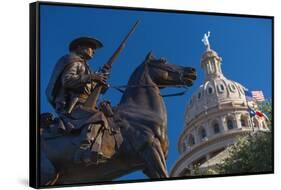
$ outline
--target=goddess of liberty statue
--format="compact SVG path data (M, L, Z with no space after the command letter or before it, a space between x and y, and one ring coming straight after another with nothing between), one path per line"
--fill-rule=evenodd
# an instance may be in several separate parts
M211 49L210 46L209 40L208 40L210 36L210 31L206 32L208 33L205 33L203 38L202 41L206 47L207 51Z

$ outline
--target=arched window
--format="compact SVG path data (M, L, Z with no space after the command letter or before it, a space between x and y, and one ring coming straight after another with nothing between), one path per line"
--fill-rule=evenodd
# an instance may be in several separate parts
M242 87L239 85L238 88L239 91L243 96L245 93Z
M212 87L208 87L208 93L211 94L213 93L213 88Z
M219 92L219 93L223 93L225 88L224 89L224 85L223 84L219 84L217 87L217 88Z
M184 143L183 146L182 150L184 153L186 149L186 145Z
M248 127L247 117L245 116L241 116L240 120L242 128L243 127Z
M220 130L219 125L216 121L213 125L213 130L215 135L216 134L220 133Z
M198 95L198 99L202 98L201 97L201 92L199 92Z
M190 146L194 145L195 144L195 140L193 135L189 135L188 141Z
M201 128L199 132L200 138L203 139L208 136L207 135L207 134L205 129L203 128Z
M254 122L254 126L255 128L259 128L259 123L257 119L255 117Z
M244 118L241 118L241 125L242 127L246 127L246 122Z
M229 117L227 120L227 128L230 130L234 128L234 126L233 122Z
M213 65L211 61L209 61L207 65L207 73L210 74L214 72L214 70Z
M185 138L184 140L183 147L183 152L186 151L186 150L189 145L188 142L189 144L188 139L189 138Z
M236 88L234 84L229 84L229 87L231 92L235 92L236 90Z

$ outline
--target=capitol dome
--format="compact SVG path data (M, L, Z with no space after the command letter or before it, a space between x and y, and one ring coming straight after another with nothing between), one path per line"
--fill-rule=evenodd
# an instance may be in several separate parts
M218 53L211 49L208 38L205 33L204 42L206 46L206 50L203 54L201 60L201 67L203 70L205 75L203 84L193 93L187 104L184 119L184 129L180 136L178 143L178 148L180 156L172 168L170 175L172 177L176 177L192 175L192 171L195 165L199 165L201 169L211 168L228 156L226 148L236 142L238 137L242 137L254 131L269 131L265 118L257 117L251 117L249 113L249 107L257 108L257 104L253 101L247 101L244 91L245 87L239 83L226 78L223 74L221 67L222 59L218 54Z
M218 55L213 49L208 49L202 56L201 63L201 67L204 71L205 75L205 80L204 82L191 97L188 103L185 115L186 121L184 122L188 122L201 113L207 111L206 109L208 108L220 106L225 103L242 104L246 105L247 104L245 95L244 90L246 89L242 85L237 82L227 79L223 74L221 68L221 64L222 58L218 56Z

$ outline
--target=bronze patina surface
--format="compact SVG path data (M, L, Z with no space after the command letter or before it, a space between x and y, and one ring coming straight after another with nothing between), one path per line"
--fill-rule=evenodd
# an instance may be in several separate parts
M166 163L169 143L167 133L167 114L163 98L160 94L160 88L172 86L191 86L196 78L195 68L184 67L168 63L166 59L159 59L149 53L144 60L135 70L130 77L120 102L116 107L111 107L110 102L103 102L97 107L95 101L86 101L97 91L93 90L98 86L105 87L107 76L104 71L93 73L87 65L87 60L91 58L97 48L102 46L94 39L80 44L76 41L75 46L71 46L71 54L63 57L57 65L60 70L55 70L50 82L50 86L47 90L49 100L56 111L57 117L53 118L52 114L41 114L41 121L41 185L84 183L113 180L136 170L140 170L150 178L168 178Z

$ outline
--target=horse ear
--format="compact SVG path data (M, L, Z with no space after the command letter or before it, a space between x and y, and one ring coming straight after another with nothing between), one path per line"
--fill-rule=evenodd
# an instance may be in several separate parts
M151 60L155 59L155 57L152 52L151 50L147 55L145 59L147 63L150 59Z

